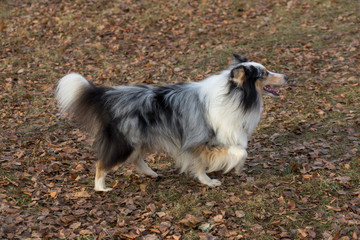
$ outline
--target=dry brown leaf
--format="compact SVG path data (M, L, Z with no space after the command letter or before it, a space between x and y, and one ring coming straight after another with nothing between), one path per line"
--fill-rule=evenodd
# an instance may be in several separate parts
M140 184L140 189L142 192L146 192L147 185L145 184Z
M223 221L223 215L219 215L221 214L214 216L212 219L216 222L218 223Z
M239 210L235 211L235 213L236 217L241 218L245 216L245 212L241 210Z
M303 230L301 229L297 229L297 231L298 231L302 238L306 238L307 237L307 233Z
M76 222L72 224L71 223L70 228L74 230L80 227L81 226L81 222Z
M52 198L56 198L57 194L57 192L55 191L53 192L51 192L50 195Z
M84 189L83 191L77 192L74 194L74 197L79 198L87 198L92 196L86 191Z
M132 231L130 232L125 234L121 234L124 236L129 239L134 239L140 236L140 234L136 233L138 232Z
M156 211L156 207L154 203L152 203L148 205L147 208L149 210L153 213L157 212Z
M341 208L337 207L333 207L329 205L326 205L327 208L333 210L337 212L340 212L341 210Z
M182 219L179 223L180 225L184 225L185 226L194 228L195 227L201 222L203 221L203 218L201 217L197 217L190 214L186 214L185 218Z

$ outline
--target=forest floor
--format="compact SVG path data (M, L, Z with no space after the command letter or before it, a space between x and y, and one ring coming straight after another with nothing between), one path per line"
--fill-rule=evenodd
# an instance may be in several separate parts
M360 239L360 85L360 2L347 0L273 0L239 1L233 0L171 1L115 0L40 1L1 0L0 6L0 238L59 239L340 239ZM131 165L107 176L107 184L115 189L106 193L98 193L93 191L96 158L89 137L69 120L60 117L54 99L54 88L61 77L70 72L78 72L96 84L108 86L142 84L159 84L180 82L199 81L226 68L233 53L238 53L266 66L269 70L290 75L290 82L282 88L281 97L276 99L266 98L263 118L249 142L247 162L242 175L214 173L210 175L222 181L222 187L209 188L183 174L178 174L171 158L162 153L146 156L146 160L161 177L153 179L135 173Z

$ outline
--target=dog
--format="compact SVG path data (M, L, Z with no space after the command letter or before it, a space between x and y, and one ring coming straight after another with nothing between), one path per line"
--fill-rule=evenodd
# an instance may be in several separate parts
M105 177L111 169L115 169L123 163L134 164L137 172L154 178L158 176L146 163L142 158L145 153L151 151L165 151L175 159L175 164L181 173L187 172L203 184L212 187L220 186L221 182L216 179L212 179L206 174L215 171L222 171L226 173L233 169L239 174L247 157L247 148L248 140L259 121L263 110L263 95L279 97L279 91L271 86L279 86L285 84L288 80L287 76L269 71L261 64L249 61L245 57L235 54L231 66L219 74L211 76L200 82L181 83L158 86L142 85L107 87L99 87L89 82L79 74L73 73L64 76L59 82L56 89L56 96L61 113L66 112L95 136L94 143L98 159L96 164L95 191L111 191L105 184Z

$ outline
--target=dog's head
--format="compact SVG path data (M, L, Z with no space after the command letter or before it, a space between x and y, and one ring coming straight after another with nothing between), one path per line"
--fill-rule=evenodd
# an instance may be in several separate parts
M232 81L245 91L246 94L251 95L251 91L255 91L261 95L263 94L268 95L274 97L279 97L279 91L272 86L279 86L284 84L288 81L288 76L282 74L276 73L269 71L261 64L254 62L249 62L247 58L236 54L234 54L234 60L231 67L230 76L230 81Z

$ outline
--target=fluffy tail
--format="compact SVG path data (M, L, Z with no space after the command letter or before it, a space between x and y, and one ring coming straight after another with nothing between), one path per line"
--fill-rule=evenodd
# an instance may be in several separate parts
M85 90L91 88L90 84L85 78L80 75L75 73L71 73L62 78L59 82L56 89L56 96L60 109L61 112L68 112L74 107L74 103L76 103L79 98L84 91Z
M102 109L102 101L101 101L106 90L102 88L98 88L89 82L82 76L75 73L71 73L62 78L59 82L56 89L56 97L59 107L61 113L67 113L79 123L83 126L87 128L91 133L96 134L98 130L98 126L101 121L99 118L100 116L98 111Z
M61 113L67 112L73 119L87 129L91 134L95 136L94 146L104 168L110 168L118 163L126 160L133 150L132 146L126 140L124 135L118 131L117 127L112 117L109 107L106 106L106 98L105 94L110 88L97 87L78 74L72 73L62 78L59 82L56 91L56 97Z

